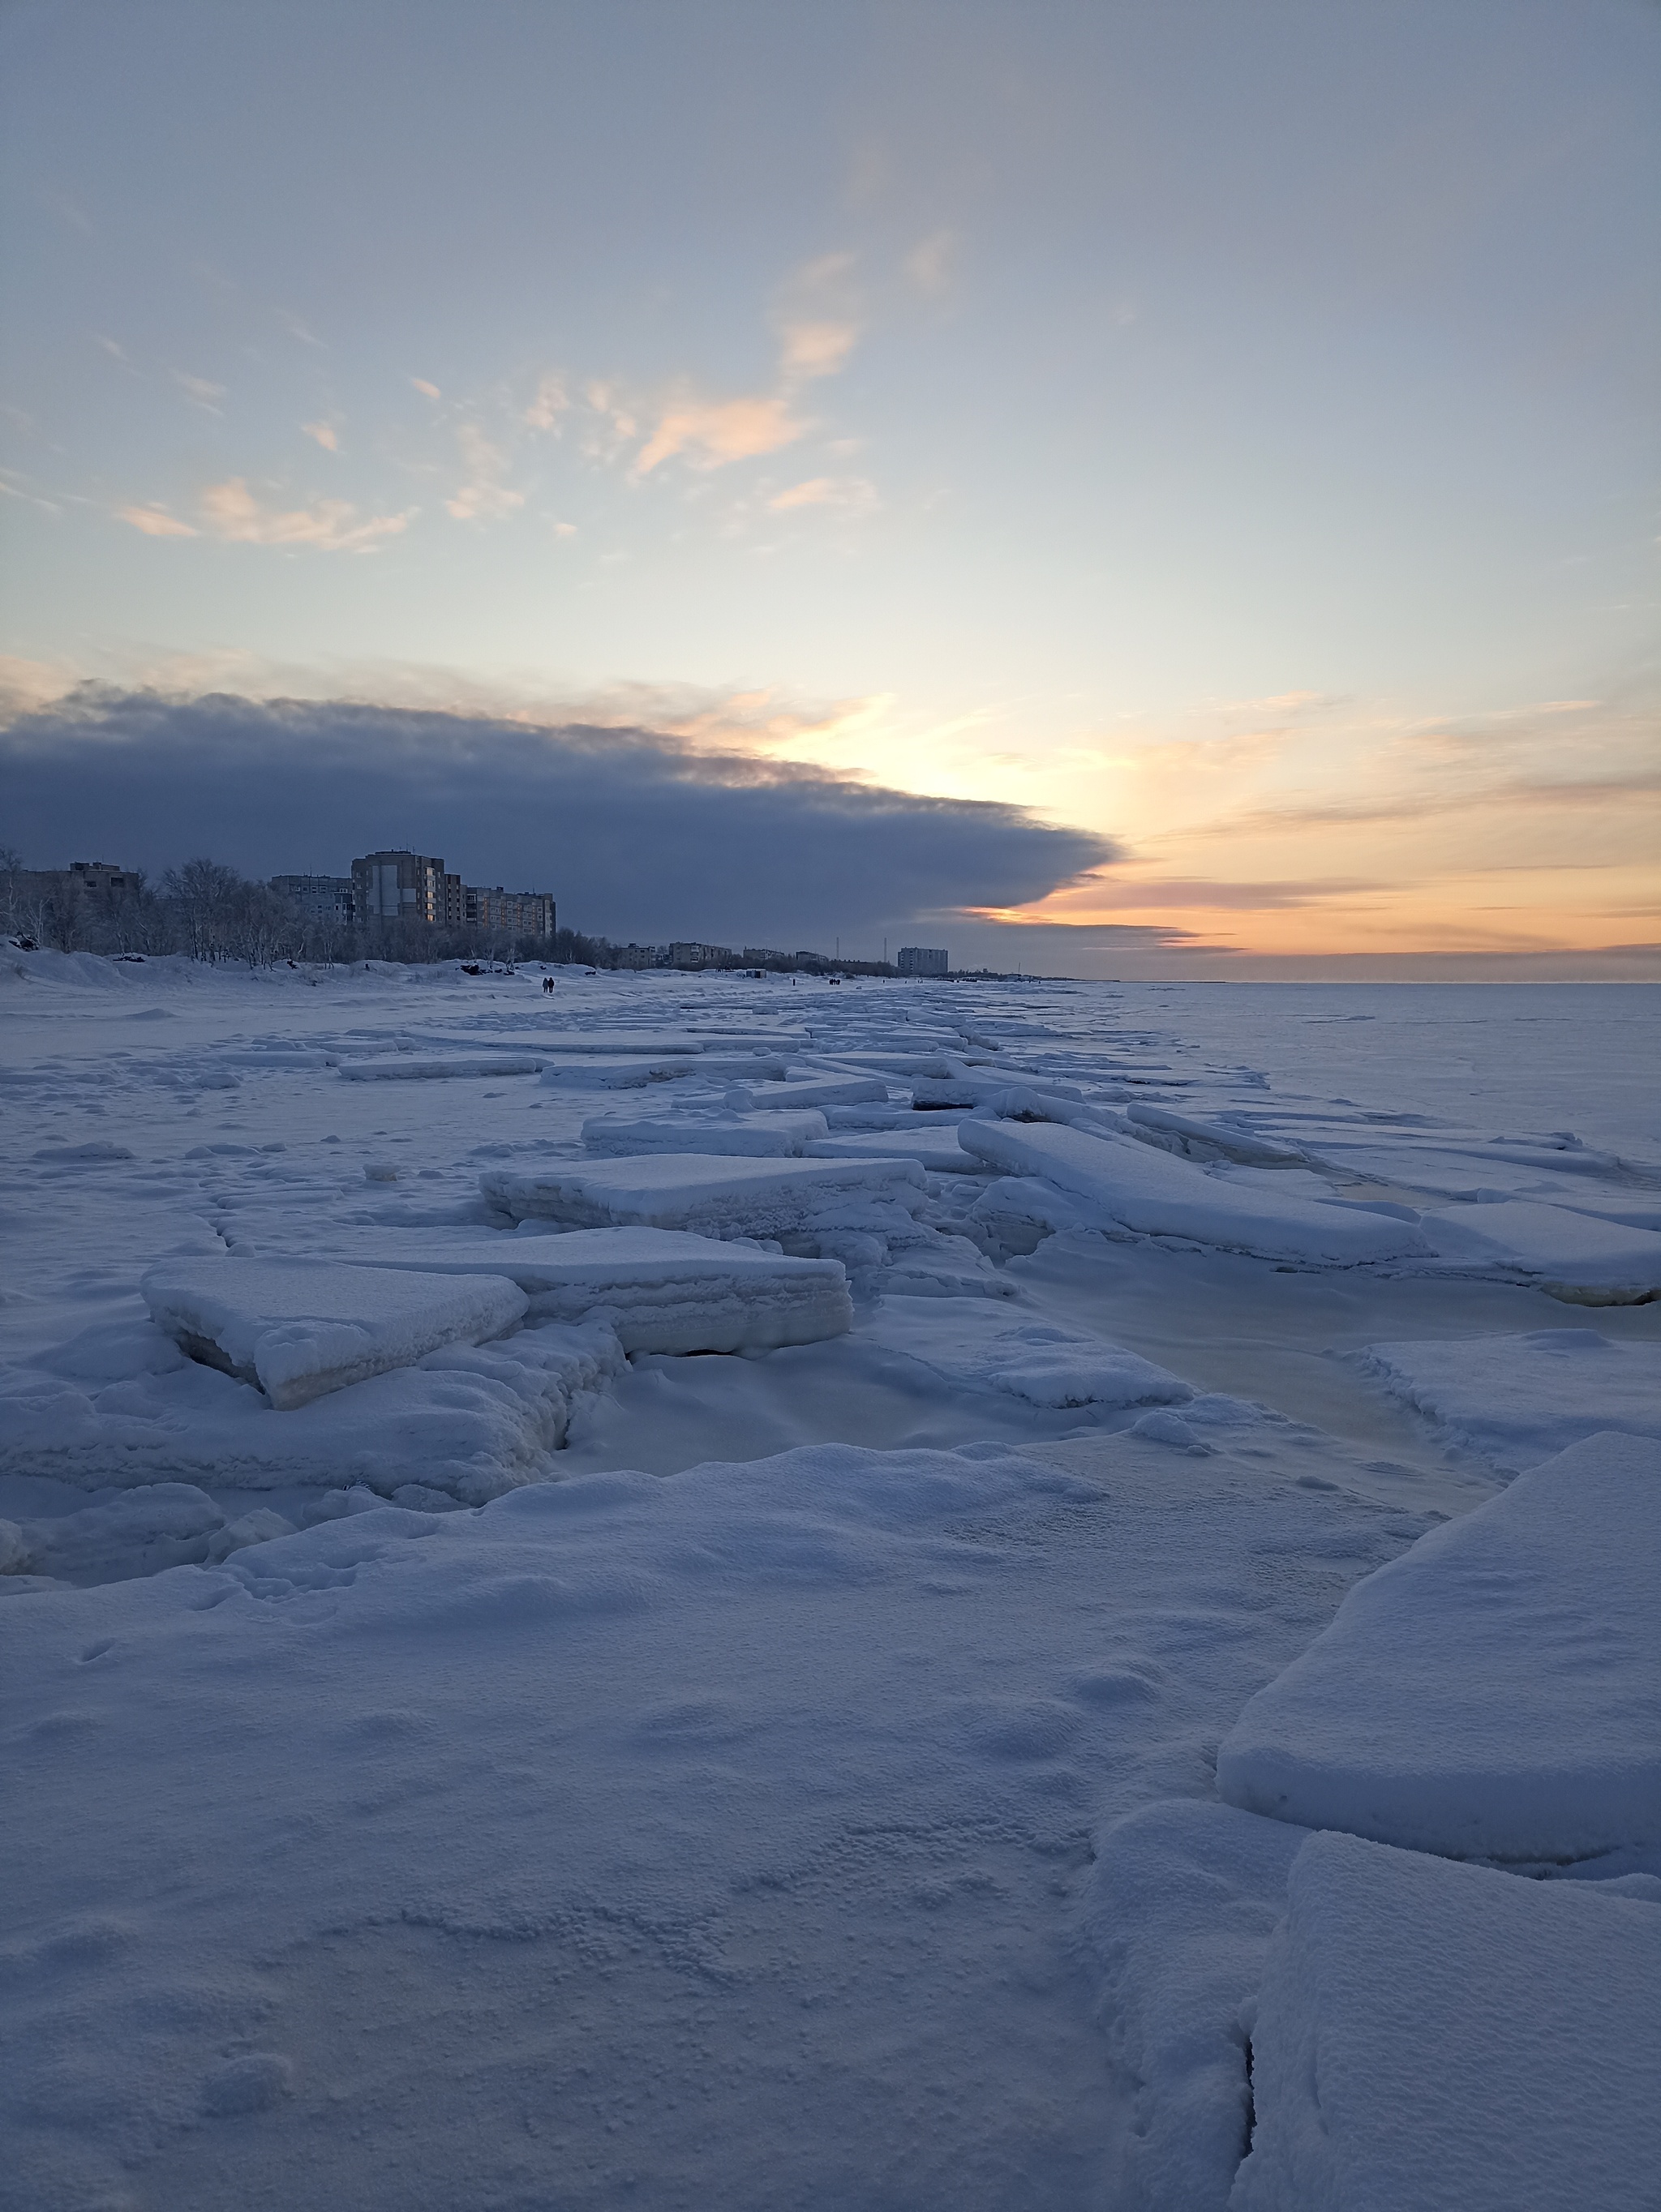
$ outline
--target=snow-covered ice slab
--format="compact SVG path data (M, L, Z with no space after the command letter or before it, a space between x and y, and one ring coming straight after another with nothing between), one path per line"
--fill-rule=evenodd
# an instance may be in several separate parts
M787 1063L781 1058L703 1054L655 1056L611 1054L555 1056L542 1063L540 1081L545 1087L571 1090L605 1090L643 1088L648 1085L694 1078L706 1084L725 1083L740 1077L755 1083L784 1080Z
M49 1368L14 1369L0 1379L0 1473L46 1475L90 1489L150 1485L179 1474L222 1490L360 1486L388 1498L416 1489L475 1505L546 1474L579 1397L606 1389L625 1367L616 1335L602 1324L534 1326L488 1346L449 1345L426 1355L418 1366L381 1374L289 1411L277 1411L257 1388L191 1359L150 1323L125 1331L88 1330Z
M526 1295L504 1277L396 1273L307 1260L227 1258L167 1261L148 1273L139 1286L153 1318L190 1356L261 1389L275 1407L285 1410L415 1361L445 1345L480 1343L511 1329L526 1312Z
M1138 1233L1175 1237L1272 1259L1317 1266L1350 1265L1422 1253L1427 1248L1412 1224L1378 1212L1275 1194L1208 1174L1204 1168L1133 1139L1092 1134L1070 1127L968 1119L958 1127L959 1143L1013 1178L1041 1177L1100 1211L1107 1218Z
M1256 2133L1229 2201L1233 2212L1648 2212L1661 2183L1661 1911L1650 1903L1597 1894L1597 1886L1532 1881L1364 1843L1347 1835L1319 1834L1306 1840L1290 1869L1287 1923L1273 1943L1251 2035Z
M723 1236L776 1239L837 1230L876 1232L910 1224L910 1213L924 1194L924 1170L915 1162L891 1159L855 1162L723 1159L692 1154L655 1154L618 1160L558 1163L527 1174L491 1170L480 1176L480 1188L490 1203L515 1219L545 1218L570 1229L633 1225L684 1229Z
M917 1161L931 1173L987 1174L986 1162L963 1149L953 1127L924 1126L910 1131L901 1127L886 1132L854 1133L827 1136L806 1144L806 1157L830 1159L910 1158Z
M1437 1425L1451 1441L1478 1452L1497 1467L1512 1472L1530 1467L1598 1431L1612 1430L1655 1439L1661 1455L1661 1344L1613 1341L1591 1328L1568 1328L1472 1339L1378 1344L1368 1347L1361 1363L1387 1389Z
M1217 1787L1226 1802L1267 1815L1451 1856L1522 1861L1573 1859L1661 1838L1661 1459L1653 1442L1607 1432L1569 1449L1464 1516L1439 1528L1349 1592L1329 1626L1295 1662L1250 1700L1218 1753Z
M471 1054L399 1054L384 1057L341 1059L338 1074L350 1081L429 1079L529 1075L537 1073L543 1064L539 1057L521 1054L484 1053Z
M733 1115L700 1119L684 1112L658 1119L632 1118L619 1115L593 1117L583 1124L581 1136L586 1151L602 1157L636 1156L656 1152L757 1158L800 1158L807 1145L827 1136L827 1124L821 1110L764 1112L741 1118Z
M1640 1304L1661 1295L1661 1234L1602 1218L1573 1207L1522 1200L1502 1200L1426 1212L1421 1218L1422 1233L1443 1258L1530 1281L1561 1300L1579 1304Z
M955 1389L993 1389L1046 1408L1086 1407L1119 1408L1182 1403L1196 1395L1191 1385L1119 1345L987 1300L946 1301L934 1297L885 1296L864 1329L874 1340L919 1361Z
M843 1266L836 1260L792 1258L679 1231L627 1227L571 1231L563 1235L479 1237L435 1250L429 1245L408 1260L374 1255L369 1266L502 1275L526 1293L532 1321L602 1322L615 1330L625 1352L735 1352L812 1342L843 1334L852 1325L853 1310Z
M734 1085L727 1096L726 1103L735 1111L745 1112L759 1108L772 1109L835 1106L887 1102L889 1087L878 1078L827 1077L789 1081L778 1091L770 1086L760 1091L742 1084Z
M1287 1875L1308 1832L1203 1799L1157 1801L1116 1821L1099 1838L1084 1897L1083 1932L1104 1975L1105 2024L1114 2057L1131 2087L1135 2116L1126 2142L1128 2194L1142 2212L1223 2212L1248 2133L1252 2103L1241 2011L1260 1988L1270 1940L1285 1913ZM1132 1674L1123 1694L1132 1704L1147 1698L1147 1690Z

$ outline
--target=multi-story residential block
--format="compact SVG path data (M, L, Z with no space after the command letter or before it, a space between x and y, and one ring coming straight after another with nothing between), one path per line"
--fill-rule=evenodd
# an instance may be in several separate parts
M897 957L897 969L902 975L940 977L946 975L949 970L949 957L947 949L914 947L900 947Z
M308 920L350 927L357 915L354 878L304 874L281 874L270 878L270 889L295 904Z

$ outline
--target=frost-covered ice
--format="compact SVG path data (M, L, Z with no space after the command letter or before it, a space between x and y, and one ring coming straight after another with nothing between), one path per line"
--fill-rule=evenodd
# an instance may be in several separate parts
M1469 1448L1507 1473L1531 1467L1599 1431L1613 1430L1653 1439L1661 1455L1661 1342L1615 1342L1590 1327L1472 1339L1375 1345L1363 1357L1363 1364L1388 1390L1435 1425L1451 1442Z
M422 1054L414 1053L386 1057L348 1059L340 1062L338 1072L342 1078L356 1081L427 1079L526 1075L537 1073L543 1064L538 1057L506 1054Z
M725 1160L696 1154L654 1154L615 1160L551 1167L529 1173L488 1170L479 1181L489 1203L515 1220L541 1219L568 1228L633 1225L685 1229L733 1237L773 1238L811 1237L835 1230L870 1231L910 1227L910 1200L922 1197L924 1176L917 1164L889 1158L855 1162Z
M526 1314L527 1300L516 1285L499 1277L380 1272L308 1260L227 1258L204 1261L172 1260L147 1273L138 1286L154 1320L191 1357L261 1389L274 1407L287 1410L395 1368L411 1366L424 1355L451 1344L476 1345L508 1332Z
M1348 1594L1330 1626L1288 1670L1254 1698L1218 1753L1217 1786L1227 1802L1261 1814L1452 1856L1529 1862L1587 1858L1628 1845L1661 1844L1661 1457L1653 1442L1606 1432L1571 1448L1464 1516L1437 1529Z
M1426 1749L1455 1743L1461 1669L1506 1787L1575 1850L1628 1832L1610 1743L1633 1765L1650 1630L1630 1623L1654 1489L1581 1480L1497 1577L1472 1554L1463 1613L1427 1595L1378 1668L1331 1630L1405 1564L1488 1543L1480 1509L1512 1474L1594 1428L1654 1457L1649 1400L1661 1302L1567 1311L1561 1298L1641 1291L1645 1265L1571 1281L1572 1240L1614 1234L1629 1259L1661 1225L1654 993L789 982L729 977L475 975L436 968L259 973L24 953L0 962L0 1191L9 1267L0 1291L0 1749L15 1808L0 1868L0 2092L9 2188L32 2212L274 2212L314 2203L413 2212L490 2204L1054 2212L1224 2205L1250 2112L1244 2029L1303 1829L1217 1802L1217 1747L1341 1646L1334 1711L1292 1747L1342 1778L1372 1741L1421 1791ZM149 1315L143 1278L278 1266L375 1278L332 1327L368 1332L392 1278L511 1291L525 1314L486 1344L448 1343L291 1409L184 1352ZM1661 1844L1629 1842L1545 1872L1660 1920ZM423 1061L467 1079L401 1079Z
M1339 1266L1386 1260L1425 1249L1412 1226L1384 1214L1240 1185L1208 1175L1202 1167L1132 1139L1093 1134L1072 1127L966 1120L958 1133L963 1146L1012 1177L1039 1176L1113 1223L1142 1234L1179 1238L1275 1260L1317 1266Z
M1661 1233L1597 1218L1576 1206L1508 1200L1427 1213L1421 1221L1425 1237L1442 1257L1538 1282L1560 1298L1586 1304L1638 1304L1661 1296Z
M762 1158L800 1158L809 1145L827 1136L827 1124L821 1110L770 1111L703 1117L683 1113L654 1120L619 1115L598 1116L585 1121L581 1133L585 1151L603 1157L630 1157L653 1152L705 1153L715 1156Z
M844 1270L837 1260L792 1257L679 1231L628 1227L573 1231L563 1235L477 1237L453 1244L425 1242L420 1256L397 1254L384 1243L362 1255L368 1265L501 1275L524 1292L532 1319L602 1323L614 1330L624 1351L672 1354L757 1352L820 1340L846 1332L854 1318Z
M1308 1838L1291 1867L1286 1923L1275 1940L1252 2029L1253 2145L1229 2199L1232 2212L1400 2212L1409 2207L1458 2212L1638 2212L1655 2202L1661 2148L1661 1909L1583 1885L1541 1883L1325 1833Z

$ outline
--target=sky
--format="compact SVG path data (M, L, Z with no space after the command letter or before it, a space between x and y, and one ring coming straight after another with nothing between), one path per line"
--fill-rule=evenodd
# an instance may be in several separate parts
M252 871L343 870L367 844L416 844L479 880L554 890L564 920L627 939L948 944L955 958L1088 975L1659 975L1656 571L1661 8L1634 0L1188 0L583 4L18 0L0 6L0 240L9 308L0 338L0 837L35 866L98 856L156 868L203 848Z

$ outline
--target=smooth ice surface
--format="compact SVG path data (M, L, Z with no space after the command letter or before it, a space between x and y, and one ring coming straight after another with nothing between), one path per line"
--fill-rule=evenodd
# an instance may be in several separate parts
M1607 1432L1570 1448L1463 1517L1446 1524L1349 1593L1329 1630L1248 1705L1218 1753L1217 1788L1228 1802L1262 1814L1453 1856L1521 1861L1581 1858L1661 1837L1661 1452L1652 1442Z
M429 1079L524 1075L537 1073L543 1064L539 1057L506 1054L401 1054L395 1056L342 1060L338 1071L340 1076L353 1081Z
M146 1274L139 1286L153 1320L190 1355L261 1389L276 1408L293 1409L342 1387L405 1366L448 1344L475 1345L507 1333L527 1310L525 1295L503 1278L384 1272L308 1260L228 1258L167 1261Z
M1290 1870L1287 1923L1275 1939L1252 2031L1254 2141L1229 2201L1233 2212L1646 2212L1656 2201L1661 2146L1661 1909L1579 1885L1537 1881L1382 1847L1340 1834L1320 1834L1305 1841Z
M1509 1472L1530 1467L1599 1431L1613 1430L1654 1439L1661 1451L1661 1344L1615 1342L1589 1327L1471 1339L1374 1345L1363 1356L1363 1364L1390 1392L1430 1420L1448 1437Z
M563 1235L476 1237L454 1243L429 1242L417 1259L380 1243L361 1255L366 1265L502 1275L526 1295L530 1314L536 1320L602 1322L614 1330L625 1352L696 1353L763 1351L839 1335L852 1325L853 1310L842 1264L835 1260L794 1258L678 1231L635 1227L572 1231Z
M1305 1264L1342 1265L1386 1259L1424 1249L1412 1226L1385 1216L1242 1186L1208 1175L1202 1167L1132 1139L1095 1135L1070 1127L970 1120L959 1126L959 1143L1010 1176L1042 1177L1132 1231Z
M917 1160L929 1173L986 1174L985 1162L964 1149L953 1127L911 1129L897 1127L891 1131L843 1133L809 1141L804 1147L806 1156L816 1158L909 1158Z
M1178 1404L1196 1395L1185 1382L1122 1347L995 1302L966 1303L891 1294L883 1299L869 1326L878 1340L921 1363L955 1389L1000 1391L1046 1408Z

